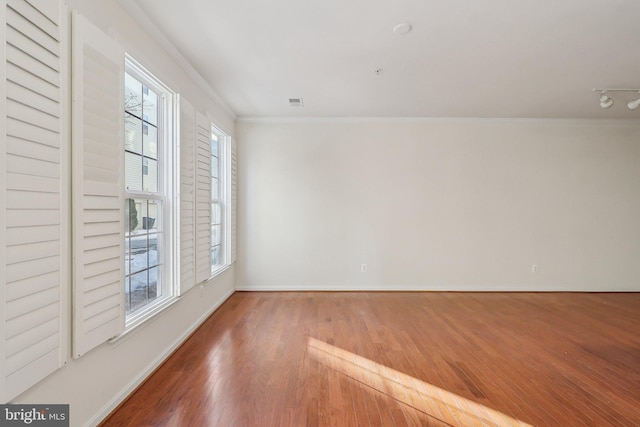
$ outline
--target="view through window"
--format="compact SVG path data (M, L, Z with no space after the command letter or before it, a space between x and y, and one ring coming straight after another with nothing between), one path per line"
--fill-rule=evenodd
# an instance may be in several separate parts
M163 256L163 222L162 213L165 196L162 191L161 138L162 109L159 104L162 98L138 78L126 72L125 77L125 219L125 303L127 315L134 313L162 296Z

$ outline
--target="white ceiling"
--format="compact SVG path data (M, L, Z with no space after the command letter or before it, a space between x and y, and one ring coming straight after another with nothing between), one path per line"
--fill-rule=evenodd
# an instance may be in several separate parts
M289 116L320 117L421 117L640 118L640 109L630 112L625 105L635 94L615 94L616 104L608 110L602 110L592 89L604 87L640 88L640 0L217 0L131 0L123 3L134 3L191 64L239 117ZM403 22L411 23L413 31L403 36L392 33L393 26ZM303 97L304 107L295 109L287 104L290 97Z

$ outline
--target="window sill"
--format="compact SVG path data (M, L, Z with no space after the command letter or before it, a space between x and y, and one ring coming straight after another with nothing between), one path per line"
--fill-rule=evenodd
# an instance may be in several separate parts
M231 267L231 264L223 264L225 265L218 266L212 269L211 274L211 275L207 280L203 282L203 284L207 284L208 283L216 277L220 275Z
M170 307L182 298L178 296L171 296L161 301L149 308L133 316L131 320L126 323L125 329L126 330L119 335L109 340L109 343L114 344L118 343L141 326L147 324L149 320Z

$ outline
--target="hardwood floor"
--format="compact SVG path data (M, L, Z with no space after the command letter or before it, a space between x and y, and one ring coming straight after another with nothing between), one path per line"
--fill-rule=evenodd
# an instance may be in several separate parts
M107 426L426 426L524 425L545 426L640 426L640 293L624 294L544 293L353 293L313 292L261 293L237 292L115 412L102 425Z

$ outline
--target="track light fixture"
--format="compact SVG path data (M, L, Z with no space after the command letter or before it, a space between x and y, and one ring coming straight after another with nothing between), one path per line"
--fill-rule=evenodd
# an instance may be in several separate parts
M606 109L610 108L614 103L614 99L609 96L609 92L631 92L640 93L640 89L593 89L594 92L600 92L600 96L599 99L601 108ZM628 109L632 110L636 110L640 105L640 98L630 101L627 104Z
M600 104L601 108L605 109L609 108L613 105L614 101L613 99L609 97L606 93L606 91L601 92L600 100Z
M640 105L640 98L636 99L627 103L627 107L631 110L633 110L637 109Z

